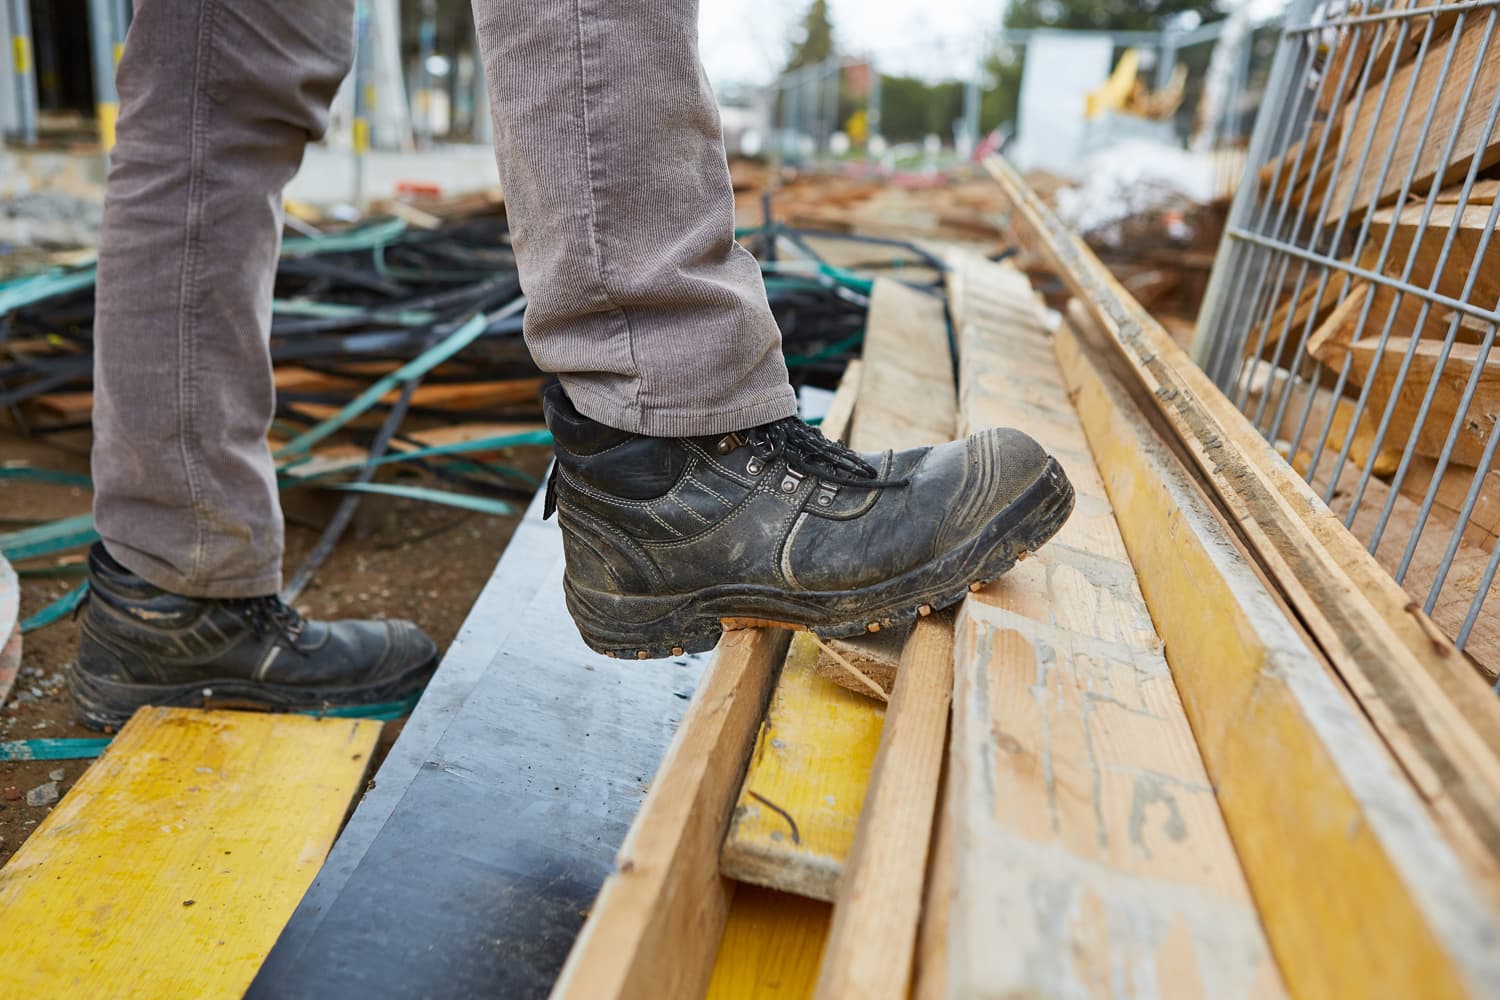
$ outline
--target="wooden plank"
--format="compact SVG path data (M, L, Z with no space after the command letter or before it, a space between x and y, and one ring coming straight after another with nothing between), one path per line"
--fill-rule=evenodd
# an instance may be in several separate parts
M937 811L934 824L913 972L912 1000L937 1000L947 994L947 940L950 928L950 913L958 888L953 880L952 793L945 760L944 774L939 785Z
M1489 560L1489 552L1461 540L1449 568L1444 585L1430 615L1432 622L1446 634L1457 635ZM1400 585L1416 605L1424 606L1457 521L1443 508L1435 505ZM1391 506L1391 513L1374 554L1378 563L1393 575L1397 572L1407 543L1416 526L1419 503L1399 494ZM1500 608L1490 603L1479 614L1463 650L1488 677L1495 677L1500 666ZM1361 502L1350 528L1356 537L1369 542L1372 538L1391 491L1387 483L1372 477L1366 484ZM1330 502L1330 510L1345 518L1362 472L1359 467L1346 463ZM1325 492L1332 463L1315 481L1320 493Z
M946 739L953 674L953 626L945 616L919 619L906 643L854 842L840 885L815 995L829 1000L846 997L906 998L910 982L934 811Z
M0 872L0 991L9 996L158 996L237 997L242 994L319 867L364 779L381 726L377 722L146 707L137 714Z
M1352 215L1361 213L1372 201L1381 205L1398 194L1408 171L1413 175L1412 192L1425 193L1434 183L1443 187L1461 179L1476 153L1485 167L1500 161L1500 136L1486 135L1490 100L1485 99L1500 87L1500 51L1493 43L1485 50L1483 17L1469 18L1453 51L1452 70L1440 81L1449 46L1448 39L1430 46L1425 59L1396 69L1389 93L1404 95L1414 86L1412 100L1404 118L1378 106L1381 102L1368 100L1346 106L1342 128L1350 140L1350 148L1363 148L1373 132L1373 155L1383 155L1394 146L1393 168L1382 177L1380 171L1341 171L1332 186L1329 203L1346 209ZM1459 107L1476 61L1479 65L1474 98L1464 109ZM1422 122L1433 108L1433 126L1423 143ZM1458 134L1448 161L1442 159L1454 128Z
M906 640L848 861L840 881L833 921L820 970L817 997L905 997L912 977L915 944L952 690L952 625L945 617L920 619ZM852 442L858 449L901 448L938 443L952 436L956 410L951 358L940 303L893 283L878 282L864 351L874 394L863 398ZM882 386L893 383L906 389L903 395L886 394ZM920 406L923 423L913 422L911 412ZM899 383L890 377L895 370L908 376Z
M607 878L550 996L591 1000L619 997L697 996L705 991L730 905L731 888L718 871L719 848L750 749L777 671L786 655L788 633L780 630L748 629L726 633L620 851L614 872Z
M704 1000L804 1000L812 995L832 910L828 903L741 883L734 887L734 897Z
M1377 425L1394 396L1387 438L1403 447L1415 431L1416 453L1435 458L1441 454L1470 379L1479 361L1480 346L1462 343L1452 344L1440 372L1437 365L1444 344L1436 340L1391 336L1377 360L1378 338L1366 338L1349 343L1347 350L1353 359L1352 377L1360 386L1371 382L1368 406ZM1487 353L1476 382L1474 396L1465 412L1453 450L1453 461L1476 467L1483 454L1485 442L1500 413L1500 356ZM1425 420L1419 427L1415 422L1423 400L1434 377L1438 384ZM1409 367L1397 393L1396 380L1404 363Z
M853 841L885 715L885 706L816 674L819 647L810 635L795 636L789 655L760 730L721 856L722 873L738 880L831 902Z
M864 365L860 401L879 401L878 405L857 406L849 442L858 450L898 449L946 442L954 436L954 383L951 353L948 348L941 300L887 279L877 279L872 295L864 351Z
M726 876L832 902L857 826L885 714L884 705L816 675L817 648L810 640L799 639L768 709L723 848L722 867ZM952 370L940 300L886 279L878 279L874 289L850 439L856 449L902 448L945 441L952 437L955 410Z
M1465 533L1465 541L1488 552L1492 550L1500 533L1500 470L1492 469L1484 475ZM1455 523L1463 508L1477 469L1451 465L1445 470L1434 498L1435 507L1451 514ZM1420 503L1425 497L1436 469L1436 461L1415 456L1400 487L1403 494Z
M1010 200L1019 235L1050 262L1119 350L1131 377L1145 390L1282 594L1306 624L1326 656L1438 816L1443 834L1459 853L1477 888L1500 898L1500 705L1477 674L1322 502L1149 315L1134 306L1101 264L1031 195L1011 168L993 159L986 163Z
M1044 317L1019 271L971 261L967 294L987 290L989 306L976 316L960 316L962 416L968 426L1027 426L1053 454L1080 456L1063 460L1077 494L1077 512L1050 543L962 606L957 623L952 755L950 760L953 894L946 971L948 996L1168 996L1257 997L1281 995L1280 983L1222 817L1113 515L1054 360L1051 372L1013 362L1050 350ZM1032 407L1049 407L1056 416L1049 424L1029 420Z
M1415 286L1491 308L1500 297L1500 271L1490 253L1500 254L1500 247L1487 247L1481 257L1481 245L1485 241L1493 196L1493 182L1477 182L1469 203L1461 214L1456 204L1440 200L1447 195L1456 199L1462 188L1440 194L1424 230L1420 225L1426 199L1412 201L1398 209L1394 207L1382 209L1372 215L1369 245L1383 247L1389 235L1391 242L1386 254L1387 272L1398 278L1409 264L1411 269L1404 279ZM1444 245L1451 240L1451 246L1441 272L1435 270ZM1472 276L1475 283L1465 296L1465 286Z
M720 848L764 708L788 651L788 634L780 630L748 629L726 633L707 676L701 685L621 849L614 872L609 876L553 990L553 997L594 998L701 994L713 976L718 942L734 910L732 884L718 873ZM825 418L825 433L837 439L846 431L862 380L859 369L841 385Z
M1054 343L1095 455L1208 770L1283 975L1293 993L1301 997L1465 996L1463 983L1494 982L1494 950L1482 943L1500 930L1484 899L1464 887L1466 875L1420 798L1362 715L1284 613L1213 510L1139 411L1096 360L1112 349L1107 343L1084 342L1065 324ZM1462 955L1481 956L1486 966L1463 968Z

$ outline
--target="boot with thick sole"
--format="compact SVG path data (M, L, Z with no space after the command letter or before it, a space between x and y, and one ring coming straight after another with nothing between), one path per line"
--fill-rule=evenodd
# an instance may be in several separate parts
M71 693L79 720L94 729L119 728L140 706L213 707L312 712L404 701L421 691L437 664L437 647L416 625L405 621L309 621L274 596L247 599L209 599L185 597L161 590L127 570L96 543L89 558L89 599L83 614L78 660L70 669Z
M548 486L547 511L560 517L566 560L564 583L568 607L587 645L610 656L650 659L712 649L725 628L763 625L807 629L823 637L842 637L899 626L951 604L999 576L1054 535L1070 515L1075 494L1062 469L1035 441L1016 430L995 429L940 446L877 454L856 454L794 417L731 434L668 439L642 436L610 428L580 414L557 383L543 393L557 458Z

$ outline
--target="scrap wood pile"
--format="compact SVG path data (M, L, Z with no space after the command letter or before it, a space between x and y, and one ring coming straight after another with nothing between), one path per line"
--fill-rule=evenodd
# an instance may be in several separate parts
M491 514L507 514L537 486L533 477L504 463L505 449L551 442L540 420L541 375L521 339L525 306L499 194L483 193L459 198L378 204L393 216L345 226L295 221L304 235L287 235L276 278L270 340L278 404L269 442L283 487L330 489L349 492L318 546L289 582L284 596L294 600L347 526L359 494L378 493L447 504ZM89 263L0 283L0 405L17 431L76 450L84 446L70 432L88 432L92 408L93 265ZM796 385L833 385L860 345L870 282L848 269L827 265L791 247L803 260L767 264L766 287ZM30 571L93 540L92 521L85 517L41 524L0 537L0 552ZM82 599L81 587L29 623L33 627L55 620ZM9 467L0 476L42 477L46 470Z
M1004 203L989 180L977 173L961 171L953 175L899 175L884 179L853 168L839 173L786 171L778 177L765 165L746 159L732 162L737 217L743 230L758 228L768 218L783 229L910 241L928 249L957 247L989 257L1019 250L1015 262L1055 304L1064 293L1054 276L1007 237ZM1162 180L1097 192L1080 182L1043 171L1029 172L1027 182L1051 207L1066 204L1081 236L1135 296L1184 344L1189 340L1223 228L1227 205L1222 199L1197 198ZM865 249L860 251L861 270L901 275L899 268L931 268L930 262L896 255L883 259ZM1180 169L1186 152L1159 150L1167 171ZM1101 211L1089 202L1108 202Z
M1492 677L1500 665L1500 615L1488 608L1473 616L1469 599L1489 586L1484 567L1500 533L1500 484L1493 471L1492 430L1500 410L1500 359L1492 355L1500 285L1492 239L1500 209L1500 28L1493 8L1451 9L1417 17L1358 20L1363 8L1355 3L1338 14L1347 20L1318 34L1310 70L1293 97L1311 113L1287 116L1272 159L1254 175L1257 211L1250 224L1270 252L1261 290L1250 303L1237 383L1231 393L1305 476L1330 497L1332 506L1450 635L1466 637L1468 651ZM1454 550L1447 548L1467 509L1470 513Z

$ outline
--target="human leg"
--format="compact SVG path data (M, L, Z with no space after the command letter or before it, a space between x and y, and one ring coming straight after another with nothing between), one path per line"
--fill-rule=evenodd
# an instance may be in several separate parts
M276 404L268 343L273 280L280 246L282 188L297 170L307 140L322 134L330 101L352 57L353 0L284 4L271 0L138 0L117 81L123 107L108 185L96 295L95 519L104 541L89 554L90 595L70 688L79 717L91 727L120 726L138 706L228 704L284 710L308 710L402 700L420 690L435 663L436 647L409 621L309 622L274 596L281 584L282 520L267 434Z
M756 260L734 241L733 200L716 106L697 56L697 0L472 0L490 91L497 159L524 289L528 296L526 340L539 367L556 373L581 412L618 429L658 436L728 432L789 416L797 408Z
M276 404L268 345L272 290L282 223L281 191L299 167L306 141L323 133L328 106L352 58L353 0L287 4L264 0L146 0L138 3L118 73L121 113L107 188L97 283L94 476L96 524L113 556L156 585L186 596L251 598L280 588L283 526L267 435Z

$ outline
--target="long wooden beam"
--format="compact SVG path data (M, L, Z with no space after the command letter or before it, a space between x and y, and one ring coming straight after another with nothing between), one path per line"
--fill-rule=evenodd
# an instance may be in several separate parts
M961 408L965 429L1011 425L1034 435L1062 464L1077 491L1076 511L1055 538L1002 578L967 599L957 618L948 822L952 824L947 952L941 985L947 996L1275 997L1282 987L1229 835L1092 457L1052 352L1045 318L1025 277L1015 269L969 258L955 315L960 332ZM924 965L936 959L924 946Z
M935 807L946 742L953 673L953 633L951 620L934 617L919 620L905 645L853 847L841 884L815 995L824 1000L852 997L905 999L911 979Z
M1499 925L1417 795L1377 737L1243 556L1232 535L1127 394L1095 360L1112 348L1085 342L1065 323L1053 343L1111 501L1258 908L1288 987L1297 997L1478 996L1500 980Z
M723 848L722 871L738 880L833 902L863 807L887 709L880 701L842 688L815 672L816 658L799 641L772 698ZM884 278L875 282L849 442L858 450L871 451L939 443L952 438L956 409L952 366L941 300ZM824 425L825 435L840 437L831 420Z
M1437 816L1444 832L1485 892L1500 895L1500 705L1473 668L1316 495L1150 315L1141 310L1092 253L1058 221L1005 162L993 157L986 164L1008 197L1017 233L1053 266L1117 349L1134 381L1150 398L1208 483L1259 562L1294 609Z
M588 1000L701 996L706 988L731 901L732 887L718 872L719 847L743 769L768 696L787 647L788 633L780 630L750 629L726 633L621 849L615 869L603 887L553 989L551 997Z

